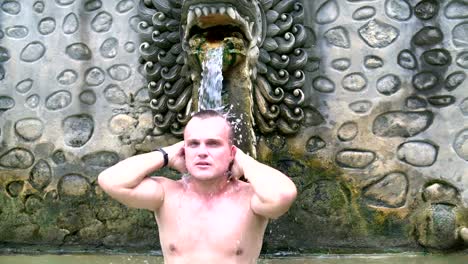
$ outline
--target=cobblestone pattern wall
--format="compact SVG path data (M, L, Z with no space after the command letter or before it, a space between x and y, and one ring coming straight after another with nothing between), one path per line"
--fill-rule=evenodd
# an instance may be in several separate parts
M296 250L301 248L344 247L413 246L417 244L441 248L454 246L451 236L443 236L456 228L454 209L466 207L468 200L468 34L468 2L461 0L440 1L432 0L320 0L302 2L306 12L306 25L312 29L315 39L308 58L314 63L307 77L304 127L294 136L271 135L259 137L259 157L270 160L293 177L300 190L298 201L289 214L269 227L266 242L267 248ZM154 220L150 213L127 209L108 198L96 185L96 177L100 171L127 156L173 142L173 137L154 131L148 96L138 60L137 1L69 0L34 1L2 0L0 7L0 243L17 243L63 245L145 246L158 247ZM428 214L436 220L422 227L411 220ZM326 169L339 176L339 180L315 170L317 162L319 170ZM427 234L431 227L440 230L441 236ZM441 224L440 218L449 219Z

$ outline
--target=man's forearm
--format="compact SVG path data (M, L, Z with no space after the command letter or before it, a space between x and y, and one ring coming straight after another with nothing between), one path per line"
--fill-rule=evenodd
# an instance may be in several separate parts
M164 161L163 153L159 151L155 151L143 154L142 154L128 158L103 171L99 176L99 184L105 183L107 185L117 186L123 188L133 188L139 184L147 175L163 167Z
M242 157L239 159L244 172L244 176L250 183L254 190L256 196L263 204L272 206L273 210L277 210L281 212L288 208L296 196L297 192L295 185L288 177L279 171L273 168L259 162L254 159L253 158L242 153Z

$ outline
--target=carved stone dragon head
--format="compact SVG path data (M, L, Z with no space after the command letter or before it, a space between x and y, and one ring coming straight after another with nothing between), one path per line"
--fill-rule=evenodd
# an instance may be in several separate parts
M234 118L242 120L242 126L236 131L238 145L243 145L245 150L251 152L255 141L255 131L265 134L275 132L287 135L297 133L304 118L304 112L301 107L304 101L305 70L307 62L308 33L303 24L304 10L300 0L142 0L139 5L139 11L142 21L139 26L143 42L140 47L141 61L147 79L152 108L154 113L154 124L159 130L181 136L184 127L190 117L190 112L197 111L198 93L201 79L200 52L205 40L223 42L228 46L234 42L243 44L227 52L231 63L223 72L223 89L228 95L225 103L231 106L230 111Z

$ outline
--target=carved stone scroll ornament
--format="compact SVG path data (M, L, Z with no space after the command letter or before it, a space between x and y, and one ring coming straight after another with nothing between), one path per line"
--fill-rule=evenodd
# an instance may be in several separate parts
M257 127L261 133L278 132L284 134L293 134L298 131L304 118L304 112L301 107L304 101L305 71L308 59L307 49L307 30L303 24L304 18L304 9L300 0L203 0L142 0L139 4L140 23L138 27L142 38L142 43L140 47L141 61L147 80L155 126L162 131L177 135L181 134L191 112L195 111L198 89L200 83L201 69L195 58L191 53L190 41L193 35L201 33L208 37L212 28L215 32L226 31L234 31L231 35L243 37L246 48L244 62L245 67L230 76L226 74L228 86L231 79L239 81L238 73L247 73L246 83L236 85L228 91L237 102L229 102L237 108L238 104L253 127ZM231 89L247 89L248 96L241 91Z

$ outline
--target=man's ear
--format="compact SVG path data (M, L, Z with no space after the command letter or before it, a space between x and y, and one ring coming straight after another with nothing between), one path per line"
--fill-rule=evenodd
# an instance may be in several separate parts
M231 148L231 153L233 160L235 158L237 149L235 145L232 145Z

